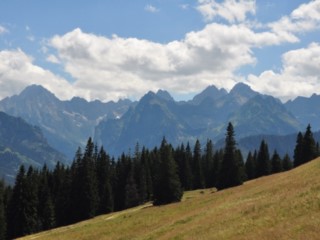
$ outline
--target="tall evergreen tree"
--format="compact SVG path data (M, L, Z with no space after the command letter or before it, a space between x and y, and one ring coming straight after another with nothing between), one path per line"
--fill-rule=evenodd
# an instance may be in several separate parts
M108 213L113 211L113 197L111 185L111 171L110 158L105 151L103 147L101 147L96 160L96 166L97 184L99 200L97 210L97 214L103 214Z
M283 168L282 167L282 162L280 157L276 150L275 150L271 159L271 173L277 173L282 172Z
M207 188L215 186L214 185L213 169L214 155L213 144L211 140L207 140L204 157L203 163L203 167L202 167L204 175L205 181L205 185Z
M223 189L239 185L241 185L243 182L241 171L241 169L239 165L239 159L237 158L236 147L236 142L234 136L234 132L233 125L229 122L227 129L223 159L221 166L220 174L219 178L218 189Z
M250 151L247 157L246 164L245 162L246 173L249 180L254 179L256 175L255 167L255 163L254 158L251 152L252 151Z
M47 230L53 228L55 225L55 217L54 206L53 201L51 196L51 192L49 188L48 179L49 172L46 166L47 165L45 165L42 170L39 177L39 181L38 196L39 200L38 205L38 218L40 226L40 230Z
M0 180L0 240L5 240L6 238L7 223L6 221L5 204L5 188L4 181Z
M282 165L283 171L287 171L292 169L293 165L291 160L290 159L289 155L287 154L286 153L282 161Z
M172 147L167 143L165 139L163 139L160 149L160 159L159 170L155 179L154 190L154 199L153 204L156 205L169 204L167 203L177 202L181 200L183 193L181 186L180 180L178 175L177 170L176 164L173 158Z
M200 142L201 141L197 140L194 147L193 156L193 164L192 164L194 175L194 186L196 189L200 189L205 187L204 184L204 178L201 161L201 147Z
M256 174L257 178L258 177L269 175L271 171L269 151L267 143L263 140L262 139L257 157Z
M34 172L31 166L26 174L24 166L22 165L19 170L13 190L11 200L9 204L8 215L8 236L10 239L29 234L34 233L37 229L37 193L35 189L37 186L37 182L34 181L33 176Z
M310 123L307 127L306 131L303 138L303 148L302 152L303 158L302 162L304 163L314 159L317 156L316 151L316 145L311 128Z
M299 132L297 136L295 149L294 150L294 167L296 167L302 164L303 162L303 155L304 141L303 136L301 132Z
M134 176L134 168L132 162L131 165L128 175L125 188L125 208L128 208L136 206L139 204L140 200L138 189Z

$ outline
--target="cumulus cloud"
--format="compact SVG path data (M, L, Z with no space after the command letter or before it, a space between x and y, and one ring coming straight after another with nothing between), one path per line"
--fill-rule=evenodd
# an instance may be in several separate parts
M268 24L268 26L273 32L286 39L290 42L297 42L300 40L297 36L298 33L302 33L312 31L320 28L320 0L315 0L306 4L302 4L296 9L288 16L283 17L279 20L275 22Z
M199 91L210 84L215 84L220 87L230 87L235 84L236 78L233 74L237 69L249 64L255 64L256 60L251 48L274 44L282 41L277 35L265 32L256 33L244 25L234 25L230 26L213 23L207 25L203 30L186 34L185 38L180 41L174 41L164 44L156 43L151 41L134 38L122 38L115 35L111 38L85 33L80 29L76 29L64 35L52 37L49 45L57 50L59 57L65 69L75 80L74 87L89 99L99 98L105 100L122 97L133 97L140 96L147 91L162 88L178 93L194 92Z
M41 85L45 87L56 94L59 98L64 99L69 98L73 91L69 83L62 78L55 75L49 71L42 68L38 66L34 65L32 58L19 49L15 50L8 50L0 51L0 98L17 94L27 86L33 84L37 84Z
M303 96L309 96L313 93L320 93L320 43L311 43L308 47L290 51L282 55L282 61L283 67L279 73L269 70L264 72L258 76L252 75L248 76L248 83L256 90L278 97L284 101L291 99L298 95Z
M206 21L210 21L217 17L221 17L231 23L238 22L242 22L246 20L246 15L249 13L254 15L256 8L256 4L255 0L224 0L221 4L215 0L198 0L198 5L197 9L203 16Z
M153 13L159 12L160 10L154 6L149 4L150 5L146 5L144 9L145 9L145 11Z

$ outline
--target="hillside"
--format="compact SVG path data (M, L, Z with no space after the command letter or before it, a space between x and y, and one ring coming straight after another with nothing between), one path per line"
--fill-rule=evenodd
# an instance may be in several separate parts
M91 220L26 237L22 239L319 239L320 219L320 158L319 158L291 171L262 178L247 182L244 185L219 192L210 189L194 191L185 193L184 200L180 203L157 207L153 207L149 204L117 213L100 216Z
M67 160L65 156L53 148L49 145L40 128L32 126L22 119L10 116L0 111L0 178L4 178L8 183L13 183L18 167L23 164L27 166L32 165L35 167L42 167L45 163L50 168L54 167L58 161L66 164Z

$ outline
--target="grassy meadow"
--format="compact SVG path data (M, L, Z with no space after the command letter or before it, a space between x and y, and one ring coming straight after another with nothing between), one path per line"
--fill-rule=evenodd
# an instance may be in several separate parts
M110 239L114 240L145 239L246 239L320 239L320 234L320 158L287 172L273 175L246 182L244 185L217 192L213 189L198 190L185 193L182 202L154 208L150 203L132 209L101 216L69 226L59 228L22 238L23 239L62 239Z

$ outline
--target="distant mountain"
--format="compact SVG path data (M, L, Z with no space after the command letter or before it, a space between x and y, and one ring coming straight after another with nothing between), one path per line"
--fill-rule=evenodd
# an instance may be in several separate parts
M118 102L111 102L103 103L99 101L87 102L86 100L76 97L69 101L61 101L50 92L41 86L35 85L31 85L24 90L18 95L3 99L0 103L0 110L5 112L13 116L21 117L31 124L39 126L42 130L49 143L55 148L65 154L71 161L78 146L84 146L88 138L94 134L94 128L103 118L119 118L127 111L132 102L128 100L121 100Z
M48 167L54 167L58 161L64 163L68 162L65 156L54 149L48 144L40 129L40 128L32 126L25 122L23 119L10 116L0 111L0 178L4 177L9 182L13 183L16 172L21 164L30 165L37 167L41 167L46 163Z
M313 94L310 98L304 97L297 97L296 99L288 101L285 105L286 108L295 115L298 120L305 126L309 125L310 123L314 130L319 130L320 128L320 95Z
M248 86L244 84L237 84L229 93L211 86L206 89L192 100L188 102L173 102L171 96L162 97L161 95L150 92L140 99L137 105L133 107L119 119L107 119L99 123L95 130L95 140L104 146L111 154L119 155L122 151L126 151L130 148L133 149L136 143L149 147L153 147L158 145L163 137L165 136L169 142L175 145L188 141L193 144L197 138L204 143L209 138L215 141L224 138L226 125L230 120L234 124L236 131L237 137L241 138L252 135L267 134L282 134L295 133L300 129L301 125L295 118L283 105L280 101L270 96L264 96L254 91Z
M283 105L280 101L270 96L257 95L249 100L233 114L229 120L234 124L237 135L242 137L261 134L262 133L272 135L284 135L290 133L295 133L303 127L300 123Z
M196 104L197 105L199 104L206 99L216 100L228 94L226 90L224 89L219 89L212 85L213 86L208 86L205 90L198 94L193 98L192 103Z

